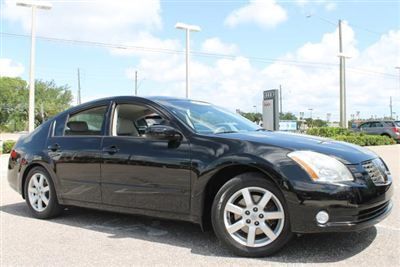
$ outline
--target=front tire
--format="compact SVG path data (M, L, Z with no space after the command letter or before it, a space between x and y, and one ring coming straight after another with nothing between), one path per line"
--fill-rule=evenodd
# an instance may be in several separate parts
M292 235L290 228L289 216L284 198L280 190L271 182L264 177L256 173L244 173L230 180L220 188L214 200L212 208L212 224L215 232L220 241L222 242L236 254L240 256L251 257L263 257L268 256L276 252L284 246L290 239Z
M28 173L24 188L26 202L31 213L35 217L41 219L45 219L54 217L58 215L62 210L62 209L58 202L55 189L54 184L48 172L42 167L35 167Z

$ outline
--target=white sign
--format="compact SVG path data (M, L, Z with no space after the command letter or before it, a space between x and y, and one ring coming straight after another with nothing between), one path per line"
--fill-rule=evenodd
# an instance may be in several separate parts
M279 124L279 130L282 131L296 131L297 129L297 122L295 121L280 121Z
M279 123L279 114L278 105L279 107L278 98L278 90L274 89L272 90L268 90L263 92L263 128L269 130L278 130L279 126L278 121Z

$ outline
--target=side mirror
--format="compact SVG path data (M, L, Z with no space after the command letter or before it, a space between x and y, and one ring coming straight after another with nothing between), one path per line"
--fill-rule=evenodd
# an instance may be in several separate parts
M152 139L158 140L179 141L182 139L182 136L180 132L179 132L174 128L170 126L164 125L153 125L149 127L148 127L145 132L145 136Z

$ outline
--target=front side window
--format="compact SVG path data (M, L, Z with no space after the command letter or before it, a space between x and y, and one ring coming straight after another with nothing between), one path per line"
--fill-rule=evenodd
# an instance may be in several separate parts
M114 113L112 127L112 136L123 136L140 137L144 135L147 128L153 125L158 124L165 124L166 122L158 113L146 106L141 105L129 104L120 104L116 106Z
M224 109L205 102L181 100L173 100L169 101L157 101L162 105L169 109L173 113L184 123L190 127L198 133L209 134L213 134L235 132L239 132L254 131L260 129L260 127L241 116L230 112Z
M361 129L365 129L370 128L370 124L372 123L365 123L360 126Z
M107 106L103 106L90 109L71 115L68 120L66 124L64 134L65 136L78 135L102 135L102 131L105 118L105 114L107 110Z

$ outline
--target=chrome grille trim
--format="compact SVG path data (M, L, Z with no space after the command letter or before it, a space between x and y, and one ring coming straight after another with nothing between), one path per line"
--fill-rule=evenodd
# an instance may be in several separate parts
M362 164L362 165L364 169L368 174L368 175L375 185L383 185L387 183L387 176L384 172L384 170L380 170L380 169L374 161L368 161Z

